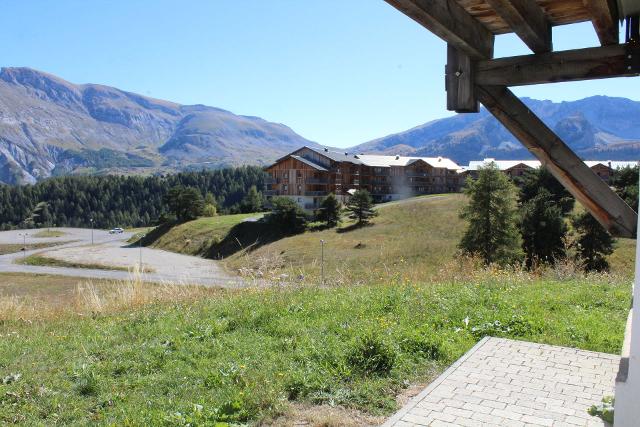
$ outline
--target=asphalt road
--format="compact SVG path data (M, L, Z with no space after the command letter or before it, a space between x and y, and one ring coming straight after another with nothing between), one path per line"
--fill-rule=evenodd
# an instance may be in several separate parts
M52 238L37 238L32 236L42 230L20 230L0 232L0 244L23 243L22 234L27 233L26 243L47 242L60 242L61 244L53 247L9 254L0 256L0 272L15 272L41 274L51 274L78 277L123 280L132 277L130 272L140 261L140 248L130 246L126 242L133 233L111 234L103 230L93 230L93 245L91 241L91 230L72 228L51 228L64 232L63 236ZM159 283L169 282L177 284L193 284L216 287L238 287L246 284L240 279L227 274L216 261L143 247L142 252L142 265L151 272L142 274L143 281ZM15 263L18 259L37 253L47 257L71 262L106 265L128 268L128 271L23 265ZM70 243L64 241L75 241Z

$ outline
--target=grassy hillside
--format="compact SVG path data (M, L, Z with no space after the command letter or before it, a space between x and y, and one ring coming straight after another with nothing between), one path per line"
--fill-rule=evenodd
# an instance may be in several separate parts
M224 238L234 226L250 218L258 218L263 215L258 213L256 214L240 214L201 218L191 221L169 228L160 227L150 232L146 241L146 245L160 249L192 255L202 255L212 245L224 239Z
M421 197L378 206L379 216L373 220L373 225L354 229L351 223L345 221L340 228L306 232L302 234L273 240L264 226L239 223L253 214L203 218L150 234L150 246L188 254L218 258L221 252L225 255L224 265L231 271L254 277L278 278L284 274L287 279L299 277L318 284L320 274L321 240L325 241L324 250L325 280L329 283L341 284L364 283L399 277L410 280L425 280L435 277L454 259L465 225L457 215L466 201L464 194ZM635 239L618 239L615 252L609 258L613 273L629 276L633 274ZM225 245L233 247L230 252Z
M432 275L452 259L456 251L456 247L465 226L458 216L458 212L465 202L464 195L424 197L386 205L381 205L378 209L380 215L373 220L373 225L352 229L349 222L343 224L342 228L311 232L285 238L252 250L246 250L235 254L227 259L227 266L233 270L243 269L244 274L286 274L316 278L320 275L321 240L325 240L324 253L326 278L330 281L347 283L360 282L368 283L378 279L400 276L413 280L419 280Z

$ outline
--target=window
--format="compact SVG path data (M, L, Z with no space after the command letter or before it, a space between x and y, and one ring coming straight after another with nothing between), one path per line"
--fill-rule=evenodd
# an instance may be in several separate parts
M283 190L286 191L288 190L288 185L284 184L286 185L283 185Z
M284 179L285 178L288 178L288 171L285 171L283 174Z

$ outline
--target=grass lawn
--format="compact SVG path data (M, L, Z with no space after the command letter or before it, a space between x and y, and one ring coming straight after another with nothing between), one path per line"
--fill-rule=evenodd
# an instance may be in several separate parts
M60 237L65 235L68 234L64 232L59 230L42 230L32 235L32 237L37 238L51 238Z
M232 227L249 218L261 217L263 213L254 213L250 214L246 214L224 215L212 217L206 217L180 224L169 229L166 233L160 235L148 246L160 249L191 255L198 255L203 253L213 244L223 239Z
M60 241L56 242L50 242L30 243L26 245L20 244L0 244L0 255L19 252L24 248L28 251L38 249L42 249L73 242L71 241Z
M244 423L267 422L287 411L291 403L325 404L354 408L366 414L391 414L396 408L395 395L410 383L429 381L486 334L615 353L620 351L630 294L630 285L611 276L590 276L572 280L555 280L489 270L436 284L417 284L402 280L366 286L277 288L262 290L225 291L182 302L148 304L135 309L88 316L67 316L41 321L6 320L0 323L0 378L8 378L0 387L0 423L40 424L177 425L211 425L216 422Z
M0 304L0 424L149 425L283 424L312 421L300 408L345 408L350 417L331 421L314 414L313 425L337 426L374 424L397 409L396 396L409 385L429 382L484 336L490 335L619 354L629 307L634 240L620 240L611 260L613 273L586 275L565 265L533 272L477 267L472 260L456 258L456 246L464 227L456 214L465 201L462 194L381 206L372 226L346 231L335 230L312 231L239 252L224 260L229 268L253 275L287 275L286 285L262 289L222 290L151 285L143 295L128 284L114 285L110 292L125 303L103 304L100 296L89 292L84 309L26 321L24 316L4 315ZM202 253L250 214L198 219L154 236L154 246L186 253ZM327 286L319 286L320 239L324 239Z
M128 267L90 263L83 263L66 261L51 257L47 257L40 254L34 254L22 259L15 261L20 264L39 266L47 266L62 267L75 268L92 269L109 270L128 271ZM145 267L146 272L148 271Z
M80 284L85 283L88 279L82 278L43 274L11 273L0 273L0 299L10 297L28 300L30 304L34 304L33 300L47 308L54 307L54 308L68 305L73 298L76 287ZM95 279L91 281L96 285L101 286L113 283L112 281Z

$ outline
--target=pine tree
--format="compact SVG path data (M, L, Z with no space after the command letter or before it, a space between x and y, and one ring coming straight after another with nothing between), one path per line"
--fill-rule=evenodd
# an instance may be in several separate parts
M340 221L341 204L333 193L330 193L322 202L315 218L319 221L325 222L328 227L334 227L338 225Z
M516 178L516 183L520 188L520 202L522 204L536 197L541 188L546 189L555 204L559 206L563 215L569 214L573 209L575 202L574 198L566 189L551 173L546 167L539 167L541 168L528 171L521 177Z
M303 232L306 228L308 221L307 215L305 213L298 205L295 201L285 197L276 197L271 200L272 210L267 217L267 221L277 230L281 233L286 234L293 234Z
M564 258L566 254L564 240L567 230L561 206L556 202L556 198L545 188L539 188L536 195L531 199L522 204L522 219L521 223L522 245L526 258L527 267L531 267L539 262L546 263L553 263L560 258Z
M371 196L367 190L357 190L349 199L346 205L346 210L350 213L349 218L356 220L358 225L363 225L368 223L372 217L377 216L377 212L373 209L373 201Z
M609 265L606 256L612 253L614 240L610 234L595 220L591 214L585 212L574 217L572 221L573 226L579 236L576 242L577 251L576 256L578 261L582 263L586 271L605 271L609 269Z
M492 263L507 264L517 259L520 255L520 239L518 231L518 221L516 197L516 187L493 163L488 166L479 170L478 180L468 180L465 189L465 193L469 198L469 204L462 209L460 216L468 222L468 226L459 245L464 252L480 256L486 264Z
M262 210L263 204L262 196L257 190L256 186L254 185L249 188L249 190L246 195L243 199L241 203L241 211L244 213L249 213L258 212Z
M612 179L612 185L620 197L633 209L637 211L639 202L639 166L634 167L626 167L615 170Z

